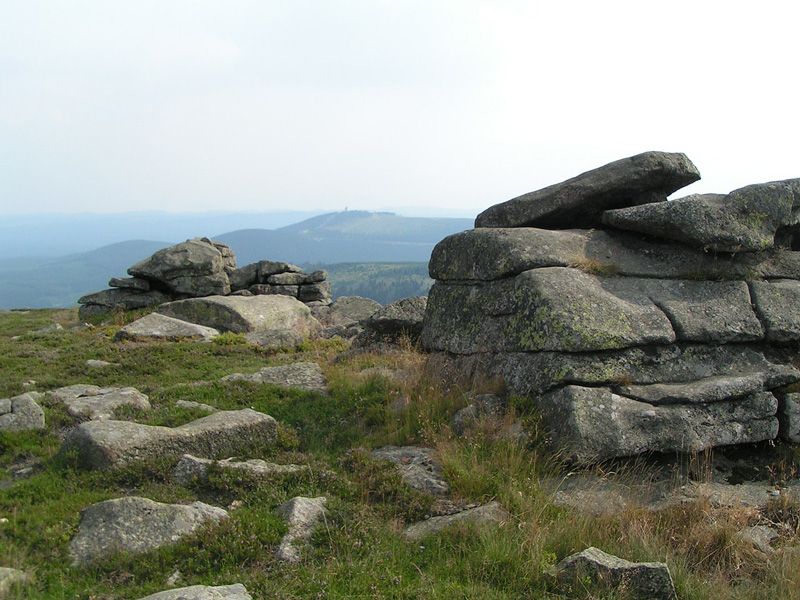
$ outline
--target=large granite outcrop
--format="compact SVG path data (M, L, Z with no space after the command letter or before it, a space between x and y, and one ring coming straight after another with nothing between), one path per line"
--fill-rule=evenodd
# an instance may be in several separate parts
M475 229L450 236L435 246L428 269L435 282L428 299L421 344L430 353L429 366L443 378L502 379L511 394L526 396L538 407L555 446L574 461L587 462L648 452L691 452L713 447L797 436L796 411L787 387L800 379L795 348L800 339L800 252L795 237L800 209L800 179L748 186L725 195L703 195L665 202L666 195L699 178L686 156L648 152L595 170L565 182L488 209L478 217Z
M86 295L79 299L81 319L123 310L132 310L155 306L174 300L211 296L226 296L231 294L248 296L266 294L288 295L312 306L323 306L331 303L331 289L325 270L306 273L299 267L288 263L264 260L237 268L235 254L226 244L206 238L194 238L159 251L130 267L127 278L112 277L109 282L110 289Z

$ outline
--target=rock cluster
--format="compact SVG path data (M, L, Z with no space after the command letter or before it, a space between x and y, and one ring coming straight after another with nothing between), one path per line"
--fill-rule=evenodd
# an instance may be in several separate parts
M331 288L324 270L306 274L299 267L284 262L262 261L237 268L235 254L227 245L207 238L195 238L158 251L151 256L130 267L127 278L112 278L109 282L109 289L84 296L77 301L81 306L80 314L82 319L121 310L132 310L159 305L172 300L210 296L278 294L290 296L310 305L323 306L331 303Z
M450 236L435 246L428 269L436 281L429 295L421 343L432 354L431 363L446 374L502 379L511 393L530 397L538 406L555 445L574 461L587 462L648 452L690 452L716 446L770 440L779 436L779 414L785 437L797 436L797 402L785 395L785 386L800 380L800 372L792 366L791 344L800 340L800 237L795 240L800 222L800 179L748 186L725 195L695 195L667 202L666 196L700 177L686 155L649 152L616 162L490 208L477 217L475 229Z
M35 392L29 392L12 398L0 399L0 431L18 431L37 430L45 428L45 418L43 409L36 401L41 399L42 394Z

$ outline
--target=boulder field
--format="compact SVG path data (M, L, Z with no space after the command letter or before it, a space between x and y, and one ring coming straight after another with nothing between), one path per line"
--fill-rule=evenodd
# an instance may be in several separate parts
M575 462L585 463L648 452L695 452L717 446L798 437L798 404L790 386L800 380L800 372L793 366L800 334L800 179L751 185L727 194L705 194L667 201L667 195L699 179L699 171L684 154L649 152L627 158L487 209L476 220L476 228L447 237L434 248L428 269L435 282L428 299L420 344L431 354L428 366L447 378L502 379L511 394L528 397L539 409L554 446Z

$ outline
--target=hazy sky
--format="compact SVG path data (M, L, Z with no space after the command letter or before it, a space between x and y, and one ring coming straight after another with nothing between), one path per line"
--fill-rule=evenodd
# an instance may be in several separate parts
M221 1L0 0L0 213L157 210L337 210L345 208L427 207L473 214L490 205L555 182L617 158L652 149L687 152L705 178L690 191L726 191L749 183L800 176L799 58L800 2L791 1L599 1L355 0Z

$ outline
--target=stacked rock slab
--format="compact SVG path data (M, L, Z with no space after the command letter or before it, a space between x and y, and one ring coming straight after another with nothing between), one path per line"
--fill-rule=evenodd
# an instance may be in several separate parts
M109 289L84 296L77 301L81 306L81 319L120 310L133 310L159 305L172 300L218 295L225 296L233 293L239 295L280 294L294 297L313 306L331 304L331 288L324 270L306 274L299 267L284 262L262 261L237 268L235 254L226 244L206 238L195 238L161 250L130 267L127 272L131 277L124 278L112 277L109 282Z
M779 436L779 421L792 424L785 437L796 436L795 404L784 400L784 388L800 379L800 372L793 367L793 344L800 340L800 252L794 239L800 218L800 179L748 186L727 195L696 195L668 202L665 196L699 179L699 172L684 154L649 152L616 162L490 208L477 217L475 229L450 236L435 246L428 270L436 281L429 295L421 341L433 365L448 376L503 379L511 393L529 397L539 406L554 443L573 461L588 462L648 452L693 452L716 446L771 440Z

